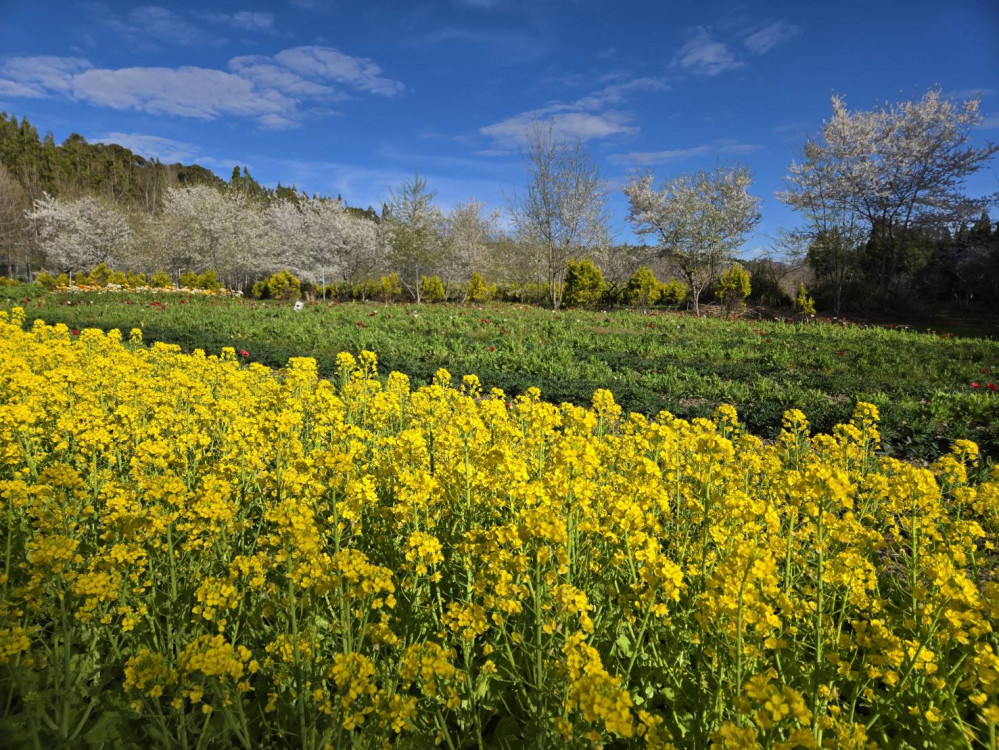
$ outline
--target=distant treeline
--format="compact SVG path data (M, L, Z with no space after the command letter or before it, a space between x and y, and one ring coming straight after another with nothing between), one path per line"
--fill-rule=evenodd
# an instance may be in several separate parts
M748 300L772 307L797 307L834 313L913 308L925 303L999 306L999 228L986 209L991 199L969 199L959 191L962 178L981 168L998 148L965 149L971 127L980 120L974 100L960 108L933 90L919 102L881 113L850 112L834 97L834 118L789 169L788 189L776 197L798 210L805 222L772 251L750 261L734 253L759 220L758 199L749 193L750 175L744 166L677 176L656 188L651 175L636 175L625 189L630 207L628 219L638 235L652 237L656 244L611 244L604 183L583 144L557 143L539 128L528 152L529 190L507 207L513 230L501 230L498 213L473 200L444 212L434 204L435 194L419 176L395 188L381 209L348 207L340 197L308 195L291 186L264 187L244 167L235 166L228 182L201 165L167 164L140 156L120 145L90 143L75 133L58 145L50 134L42 137L28 119L0 114L0 275L31 279L39 272L87 275L98 266L138 277L164 271L176 283L212 273L216 283L246 292L266 290L274 273L291 272L304 292L363 298L460 299L491 295L561 305L563 293L567 304L681 304L729 300L742 281L729 276L729 291L718 291L735 267L750 272ZM862 168L878 189L864 194L847 172ZM908 133L916 111L925 132ZM869 124L893 119L895 126L878 130ZM895 152L896 163L869 154ZM937 132L949 135L932 149ZM930 153L922 167L917 154Z

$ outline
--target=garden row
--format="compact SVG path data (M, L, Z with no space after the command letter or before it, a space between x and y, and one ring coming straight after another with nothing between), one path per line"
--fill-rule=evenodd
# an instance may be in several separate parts
M664 408L683 418L709 416L720 403L733 403L752 432L770 440L780 432L782 412L791 407L806 410L817 430L827 431L849 417L855 399L876 403L881 411L884 449L891 455L930 460L961 436L977 441L986 456L999 457L999 395L992 390L999 381L999 342L853 325L845 321L773 322L697 318L675 313L600 312L574 309L555 313L531 306L494 302L477 305L391 305L360 302L309 304L296 313L289 303L201 295L106 292L48 293L38 287L0 289L1 305L25 304L30 319L39 317L75 328L142 329L146 339L178 344L186 351L246 350L248 359L278 369L292 356L313 356L323 377L333 375L338 351L376 350L387 367L408 374L416 384L428 384L439 367L478 374L485 385L519 394L536 385L547 402L586 403L596 388L611 387L623 408L651 416Z

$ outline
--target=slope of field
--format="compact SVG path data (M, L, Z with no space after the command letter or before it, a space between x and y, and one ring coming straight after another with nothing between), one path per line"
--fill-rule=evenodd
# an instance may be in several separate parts
M321 376L334 373L336 352L376 351L386 370L405 372L418 384L428 383L439 366L458 374L477 373L485 388L499 387L513 395L537 385L546 401L587 403L596 388L611 388L624 409L651 415L665 409L682 418L709 415L722 402L735 404L747 428L767 439L777 435L784 409L804 409L816 429L825 431L848 418L857 399L873 403L881 409L884 449L890 454L929 461L959 437L977 441L987 456L999 456L999 393L989 389L999 384L999 342L855 326L847 322L798 324L691 318L687 315L571 310L556 313L535 307L496 303L462 305L309 304L298 314L286 303L173 294L95 293L46 293L24 302L28 315L78 328L141 328L147 341L163 341L215 353L227 345L247 352L247 360L278 368L294 355L315 357ZM13 289L4 305L23 303Z

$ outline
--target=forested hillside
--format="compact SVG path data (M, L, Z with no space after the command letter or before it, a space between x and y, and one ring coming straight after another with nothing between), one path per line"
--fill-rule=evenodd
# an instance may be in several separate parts
M84 137L75 132L58 145L50 133L42 137L26 116L19 121L16 116L0 113L0 163L24 191L29 199L39 198L44 191L55 196L70 198L86 194L102 196L114 201L133 204L152 211L166 187L202 184L223 187L224 181L211 171L199 165L165 164L155 159L150 160L116 144L88 143Z

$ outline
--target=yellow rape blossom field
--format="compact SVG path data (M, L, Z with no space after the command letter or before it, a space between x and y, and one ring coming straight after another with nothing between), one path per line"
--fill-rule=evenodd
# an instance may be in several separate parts
M930 466L918 466L879 456L878 410L864 403L830 435L811 435L804 413L789 410L780 439L768 445L742 430L734 409L721 405L712 421L625 415L607 390L596 391L591 407L546 404L535 390L515 399L441 370L432 385L414 391L403 374L378 375L375 354L340 355L338 379L319 380L312 359L292 359L282 371L240 364L232 349L214 357L111 332L23 324L23 310L0 314L0 582L0 736L4 747L324 748L439 747L995 748L999 709L998 592L995 540L999 511L999 470L983 471L975 444L962 440Z

